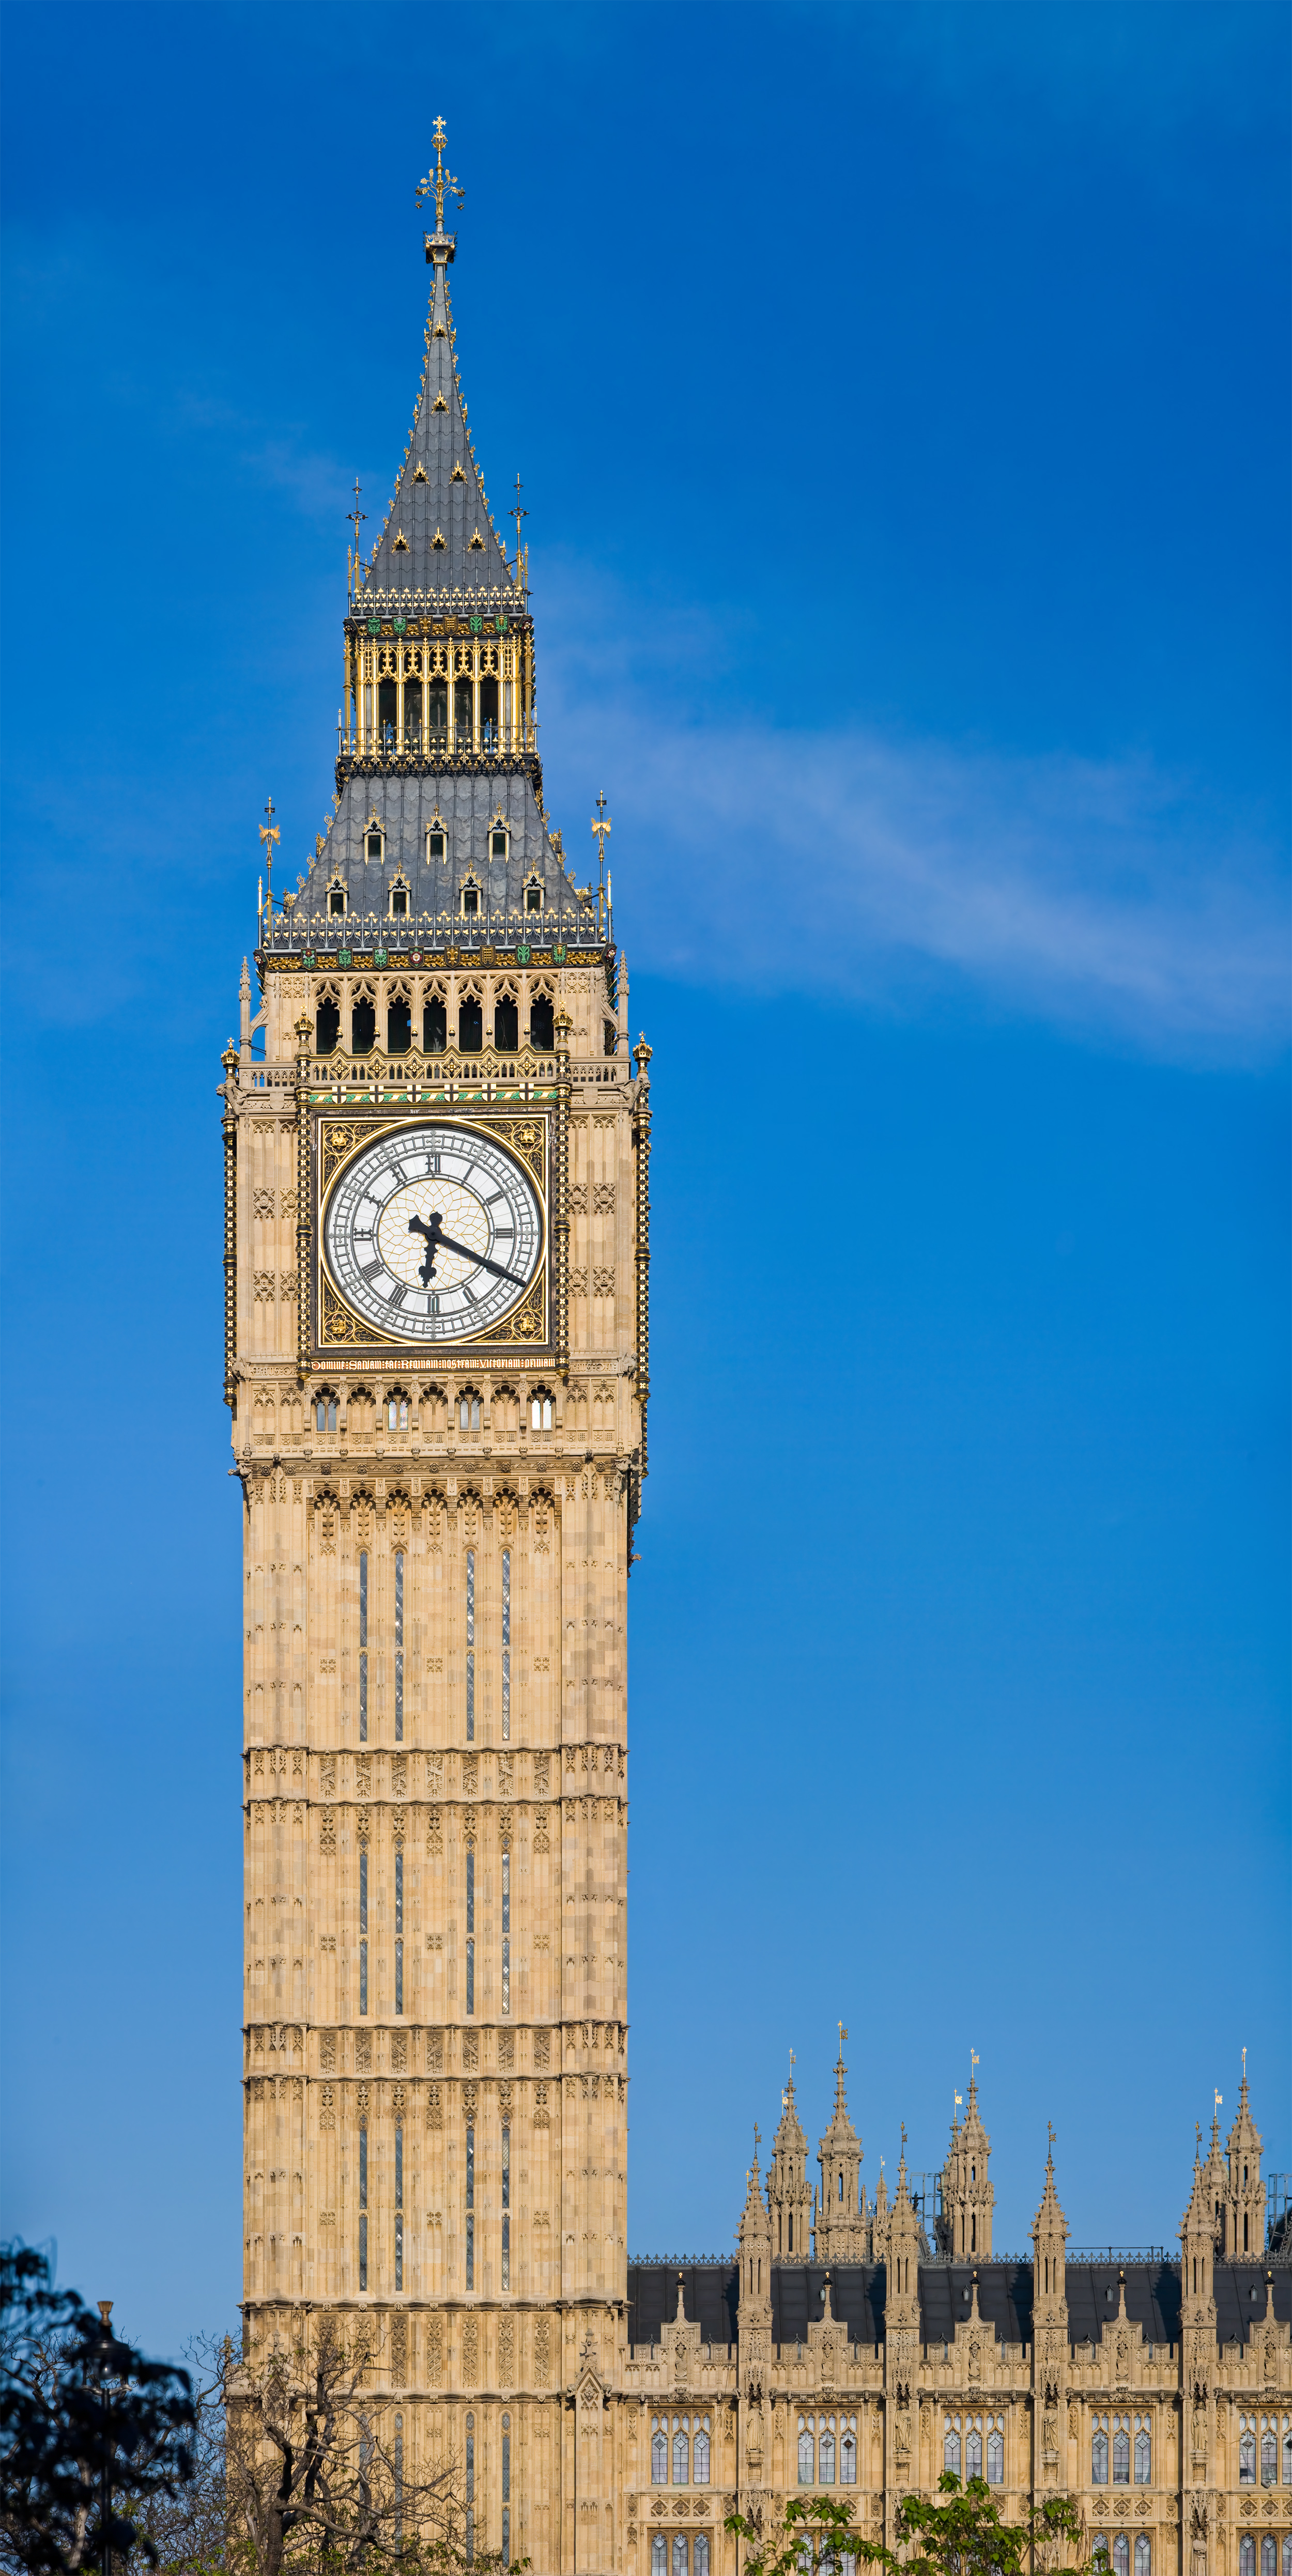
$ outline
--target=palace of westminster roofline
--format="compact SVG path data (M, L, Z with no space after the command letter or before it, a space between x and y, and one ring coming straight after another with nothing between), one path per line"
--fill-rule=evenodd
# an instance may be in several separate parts
M959 2095L946 2161L934 2175L908 2176L904 2139L896 2192L890 2202L883 2165L873 2201L861 2180L862 2144L847 2110L843 2056L839 2056L833 2116L818 2144L819 2185L809 2183L807 2144L790 2076L764 2185L755 2152L735 2258L682 2256L629 2257L627 2291L629 2348L653 2346L679 2320L698 2327L705 2345L736 2348L750 2321L748 2264L763 2258L767 2323L773 2348L805 2344L811 2328L843 2327L849 2346L879 2352L888 2332L889 2279L899 2277L906 2247L917 2290L919 2344L950 2347L958 2329L979 2322L996 2345L1030 2347L1038 2282L1062 2295L1072 2358L1093 2352L1119 2318L1139 2328L1148 2355L1173 2360L1179 2347L1194 2244L1206 2241L1216 2344L1241 2348L1267 2318L1292 2327L1292 2219L1287 2176L1260 2173L1261 2141L1252 2121L1245 2067L1236 2117L1222 2146L1217 2109L1205 2160L1200 2137L1178 2255L1159 2246L1072 2246L1056 2194L1052 2146L1031 2246L1025 2255L994 2249L990 2147L972 2077L962 2118Z

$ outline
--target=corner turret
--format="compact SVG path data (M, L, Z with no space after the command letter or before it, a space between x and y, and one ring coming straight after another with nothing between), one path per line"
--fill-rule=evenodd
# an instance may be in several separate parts
M1265 2249L1265 2189L1260 2164L1262 2141L1250 2114L1245 2047L1238 2110L1226 2144L1221 2210L1222 2222L1218 2251L1233 2260L1263 2260Z

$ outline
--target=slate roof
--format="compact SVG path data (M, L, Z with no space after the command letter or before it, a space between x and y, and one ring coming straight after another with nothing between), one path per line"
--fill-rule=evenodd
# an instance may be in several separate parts
M678 2274L682 2274L685 2320L700 2324L704 2341L726 2347L737 2341L738 2266L719 2263L679 2266L666 2263L629 2263L627 2277L628 2339L630 2344L658 2344L664 2328L676 2318Z
M820 2323L824 2315L823 2292L829 2269L832 2319L847 2325L850 2342L878 2343L883 2337L882 2307L886 2269L881 2265L798 2266L774 2263L771 2270L772 2343L806 2342L808 2323Z
M1264 2322L1267 2312L1267 2300L1272 2297L1274 2318L1281 2324L1292 2324L1292 2273L1285 2267L1273 2268L1272 2284L1267 2287L1263 2265L1216 2263L1213 2275L1217 2317L1218 2343L1246 2342L1253 2326Z
M441 773L356 772L346 779L324 851L312 864L292 915L292 940L313 920L321 930L327 919L328 888L338 876L347 889L348 913L387 916L390 881L400 870L410 886L410 915L459 914L460 888L469 875L483 887L482 912L523 912L525 882L536 872L544 885L544 911L531 924L537 936L556 919L596 940L596 915L581 908L565 865L551 848L528 774L500 768L487 774L458 769ZM507 860L497 862L490 857L490 828L500 810L509 833ZM367 824L374 813L384 828L384 858L377 862L366 857ZM427 832L436 816L446 831L446 860L427 860Z
M1180 2277L1178 2265L1162 2262L1125 2265L1127 2320L1141 2326L1146 2340L1157 2344L1178 2341L1180 2330ZM1074 2344L1101 2341L1105 2329L1116 2321L1118 2313L1118 2265L1088 2265L1068 2263L1065 2268L1069 2340Z
M1217 2342L1246 2341L1253 2326L1264 2322L1269 2298L1279 2323L1292 2323L1292 2271L1278 2267L1269 2286L1262 2265L1216 2265ZM978 2314L999 2341L1019 2345L1032 2343L1032 2264L988 2261L978 2266ZM1164 2261L1125 2264L1126 2315L1154 2345L1179 2341L1181 2290L1179 2264ZM832 2316L847 2326L850 2342L878 2344L884 2339L885 2268L882 2264L829 2266ZM690 2322L700 2321L706 2342L725 2344L737 2342L738 2267L715 2263L683 2267L684 2313ZM775 2344L807 2343L807 2324L821 2322L827 2266L773 2264L771 2274L772 2338ZM969 2319L973 2266L920 2265L920 2339L928 2345L951 2340L955 2325ZM1070 2340L1099 2342L1118 2313L1118 2266L1069 2264L1066 2275ZM629 2342L653 2344L676 2313L678 2266L663 2263L628 2265Z
M1032 2265L1011 2263L982 2263L978 2268L978 2312L984 2324L1001 2343L1030 2344L1032 2321ZM971 2315L973 2265L928 2266L919 2269L920 2341L931 2344L949 2341L956 2325L967 2323Z
M425 340L425 357L414 423L385 524L362 578L368 588L388 592L465 588L514 590L471 444L455 355L446 269L453 245L446 243L447 255L436 260ZM523 605L523 593L515 588L516 606Z

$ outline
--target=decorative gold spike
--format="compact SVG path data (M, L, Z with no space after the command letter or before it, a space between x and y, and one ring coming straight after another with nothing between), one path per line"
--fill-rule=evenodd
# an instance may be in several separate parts
M461 464L460 460L455 460L450 479L463 481L467 479L464 469Z
M408 542L401 528L393 542L394 551L408 551Z
M441 530L437 527L431 541L433 549L440 550L445 549L446 541Z
M419 459L414 471L412 479L415 483L420 482L425 483L428 479L424 466Z
M447 400L441 390L437 395L431 409L438 411L447 410Z

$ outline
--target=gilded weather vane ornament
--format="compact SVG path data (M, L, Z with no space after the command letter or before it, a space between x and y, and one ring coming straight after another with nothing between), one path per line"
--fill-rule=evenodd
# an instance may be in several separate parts
M419 207L434 197L437 235L444 232L444 202L446 193L455 200L459 212L464 204L465 192L461 183L444 169L444 153L446 141L446 129L442 117L436 117L433 129L435 148L435 169L418 182L415 199Z

